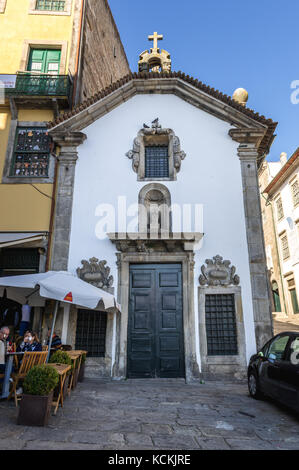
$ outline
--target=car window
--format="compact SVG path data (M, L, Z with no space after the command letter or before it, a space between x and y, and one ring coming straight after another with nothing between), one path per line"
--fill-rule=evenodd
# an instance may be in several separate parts
M270 359L277 360L282 360L283 358L286 347L289 340L289 336L287 335L283 335L285 336L280 336L277 338L271 343L267 353L267 357Z
M288 354L287 360L288 360L294 365L299 365L299 335L293 338L292 338L289 349Z

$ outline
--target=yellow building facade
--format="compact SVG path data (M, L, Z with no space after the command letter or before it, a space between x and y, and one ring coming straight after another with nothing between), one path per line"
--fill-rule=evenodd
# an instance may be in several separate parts
M57 162L47 130L47 123L80 102L83 96L95 93L99 86L104 87L129 72L128 62L108 4L106 0L0 0L0 106L0 276L45 270L50 265L48 247L51 236L52 217L55 204L55 178ZM98 50L89 47L101 33L105 40ZM94 77L87 65L94 63Z

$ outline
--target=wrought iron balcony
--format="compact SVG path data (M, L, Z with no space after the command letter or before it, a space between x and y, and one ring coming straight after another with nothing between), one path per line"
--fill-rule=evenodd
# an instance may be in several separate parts
M6 88L5 93L8 97L11 96L17 97L26 96L33 96L41 98L65 98L69 103L71 98L72 82L70 75L57 75L29 73L23 72L25 73L18 73L16 77L15 88Z

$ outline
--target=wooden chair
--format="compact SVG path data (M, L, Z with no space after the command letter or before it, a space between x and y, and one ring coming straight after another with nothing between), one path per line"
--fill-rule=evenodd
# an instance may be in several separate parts
M14 393L16 408L18 405L18 400L20 400L19 396L16 392L19 381L24 379L29 371L36 365L45 364L47 357L47 350L42 352L25 352L18 372L12 375L13 380L12 389L9 395L8 399L10 399Z

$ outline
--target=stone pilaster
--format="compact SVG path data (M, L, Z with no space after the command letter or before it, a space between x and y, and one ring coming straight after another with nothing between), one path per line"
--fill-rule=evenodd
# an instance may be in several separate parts
M77 158L78 158L77 147L85 141L86 135L80 132L74 132L69 134L57 133L53 133L52 137L54 141L60 148L60 152L57 158L58 162L56 201L54 215L54 223L51 250L51 260L50 265L52 270L67 270L72 216L73 196L75 169Z
M269 338L273 335L271 305L267 272L266 259L262 224L258 178L257 171L258 147L266 131L262 129L250 129L232 129L228 132L232 139L240 143L238 150L238 155L240 160L241 168L243 191L243 196L246 224L247 239L249 258L254 318L255 332L257 348L262 347Z

